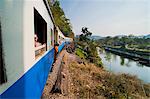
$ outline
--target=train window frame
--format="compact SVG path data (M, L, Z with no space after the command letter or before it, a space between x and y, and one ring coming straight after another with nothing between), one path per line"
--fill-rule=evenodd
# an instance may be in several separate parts
M5 69L4 57L3 48L2 35L1 22L0 20L0 66L1 64L0 69L0 85L1 85L7 82L6 67Z
M35 57L36 59L44 54L47 50L47 23L37 10L34 8L34 41L35 53Z

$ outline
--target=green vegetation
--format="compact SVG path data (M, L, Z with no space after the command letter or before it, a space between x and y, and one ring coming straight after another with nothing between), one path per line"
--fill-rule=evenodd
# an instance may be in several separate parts
M89 39L89 38L92 34L93 33L89 32L87 28L85 27L82 28L82 33L77 40L77 46L78 48L76 50L76 54L81 58L88 60L88 61L96 64L96 65L101 67L102 65L102 63L100 57L98 55L96 47L98 46L95 41Z
M82 50L78 48L76 50L76 55L78 55L81 59L85 59L87 55L87 53L86 53Z
M111 37L109 36L105 38L98 40L97 43L99 43L100 46L106 45L107 46L115 47L119 48L128 49L140 51L145 51L150 52L150 38L139 38L135 36L131 35L127 36L120 37L116 36L117 37Z
M60 4L58 0L53 1L53 2L50 0L48 0L52 13L55 21L55 23L63 33L65 36L69 37L74 38L74 33L73 33L71 24L69 19L68 18L67 19L63 10L60 6Z

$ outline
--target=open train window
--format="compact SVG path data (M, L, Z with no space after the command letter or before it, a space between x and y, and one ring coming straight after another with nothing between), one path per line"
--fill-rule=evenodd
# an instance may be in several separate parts
M34 10L34 26L35 32L34 36L35 46L35 52L36 58L42 55L43 55L43 54L47 49L47 24L45 20L43 18L38 12L35 8Z
M54 43L58 43L58 37L57 39L58 35L58 32L55 26L54 29Z
M54 46L53 34L53 30L51 28L51 45Z
M7 82L6 70L5 67L3 55L3 48L2 39L1 26L1 21L0 23L0 84L2 84L6 82Z

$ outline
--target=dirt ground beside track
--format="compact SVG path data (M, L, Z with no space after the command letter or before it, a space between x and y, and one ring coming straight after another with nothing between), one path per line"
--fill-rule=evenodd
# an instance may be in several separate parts
M70 93L72 83L71 80L70 74L69 72L68 65L71 61L75 61L75 59L74 55L72 55L66 52L66 50L64 50L60 53L59 57L60 55L59 60L58 58L54 65L51 73L49 73L48 79L46 83L46 85L43 92L42 98L45 99L74 99L74 95ZM61 75L61 93L52 93L51 91L54 84L57 78L56 76L57 76L59 65L62 66Z

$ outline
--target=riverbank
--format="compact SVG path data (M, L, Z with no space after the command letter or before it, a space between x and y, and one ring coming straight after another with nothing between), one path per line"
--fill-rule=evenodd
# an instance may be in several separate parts
M133 50L128 49L116 48L105 46L104 48L105 50L113 53L121 56L124 57L131 59L135 61L138 61L139 63L150 67L150 53L148 52L139 51Z
M104 68L109 71L117 74L122 73L133 75L137 76L138 78L142 80L146 83L150 83L150 79L148 75L150 75L150 67L149 67L145 65L140 64L138 61L135 61L129 58L122 57L121 55L116 54L109 51L101 50L99 52L99 49L98 49L99 55L102 61Z
M80 98L95 99L99 99L120 98L124 99L129 97L137 99L142 99L140 98L146 99L150 98L150 84L143 84L142 81L141 81L134 76L132 76L124 74L116 75L107 71L102 68L98 67L92 63L89 62L80 58L74 54L70 54L66 52L63 58L63 62L64 64L62 68L61 75L62 75L61 84L61 89L62 93L49 93L47 97L45 98L58 99L76 99Z

